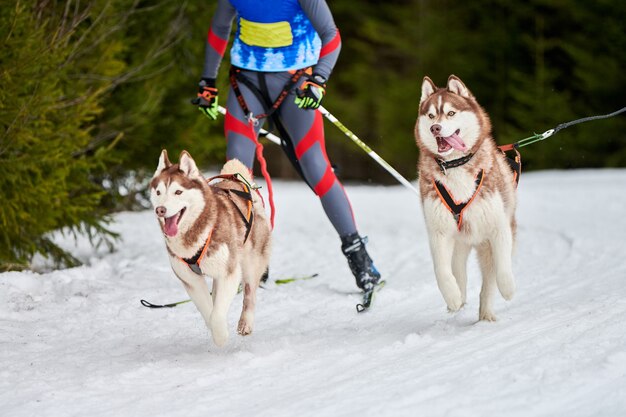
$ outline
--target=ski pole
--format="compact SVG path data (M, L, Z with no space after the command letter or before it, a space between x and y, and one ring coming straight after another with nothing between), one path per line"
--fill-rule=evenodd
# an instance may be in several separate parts
M345 134L350 139L369 155L373 159L386 170L403 185L411 190L419 196L420 195L417 189L405 178L375 152L366 144L362 141L352 132L346 127L335 117L322 106L321 105L318 109L323 116L325 117Z
M265 137L274 143L278 145L281 145L281 139L277 136L271 133L264 129L260 129L259 135ZM227 110L222 106L218 106L218 110L222 115L226 115Z

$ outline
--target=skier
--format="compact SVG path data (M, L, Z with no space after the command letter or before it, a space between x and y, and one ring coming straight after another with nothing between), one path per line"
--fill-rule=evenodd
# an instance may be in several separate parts
M218 91L215 80L227 45L233 20L236 19L236 32L230 52L231 69L225 128L227 143L227 159L237 158L252 169L260 129L265 119L279 130L283 141L283 148L299 173L320 199L325 212L341 239L341 247L359 288L370 293L382 278L364 247L368 238L359 236L350 203L342 185L334 174L326 154L322 115L317 110L325 94L327 81L337 60L341 45L340 35L328 6L325 0L219 0L208 34L203 72L199 85L198 98L195 102L203 113L215 121L218 114Z

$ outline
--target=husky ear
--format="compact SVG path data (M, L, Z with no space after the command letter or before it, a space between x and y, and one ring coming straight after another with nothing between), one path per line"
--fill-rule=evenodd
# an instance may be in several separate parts
M425 76L422 83L420 104L422 103L435 92L437 88L436 86L431 79L427 76Z
M154 176L156 176L162 172L165 169L171 166L172 165L170 161L169 160L167 152L165 149L163 149L160 156L158 165L156 170Z
M454 75L450 75L448 79L447 90L451 92L467 98L473 98L472 94L461 80L461 79Z
M183 150L179 158L179 167L182 172L187 176L192 177L200 176L200 173L194 160L187 151Z

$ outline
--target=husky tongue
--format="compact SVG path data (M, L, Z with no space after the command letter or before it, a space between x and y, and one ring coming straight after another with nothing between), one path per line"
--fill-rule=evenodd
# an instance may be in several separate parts
M452 136L442 138L451 146L456 150L465 151L467 148L465 144L461 138L460 138L456 132L451 135Z
M178 221L180 217L181 213L180 212L170 217L166 218L165 219L164 229L165 233L169 236L172 237L176 235L178 231Z

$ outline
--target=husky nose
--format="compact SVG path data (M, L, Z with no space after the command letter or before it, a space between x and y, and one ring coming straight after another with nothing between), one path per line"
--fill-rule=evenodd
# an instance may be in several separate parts
M440 124L435 124L430 127L430 129L431 133L436 136L438 136L440 133L442 128Z
M155 209L155 211L157 216L160 217L164 217L166 213L166 209L164 206L160 206Z

